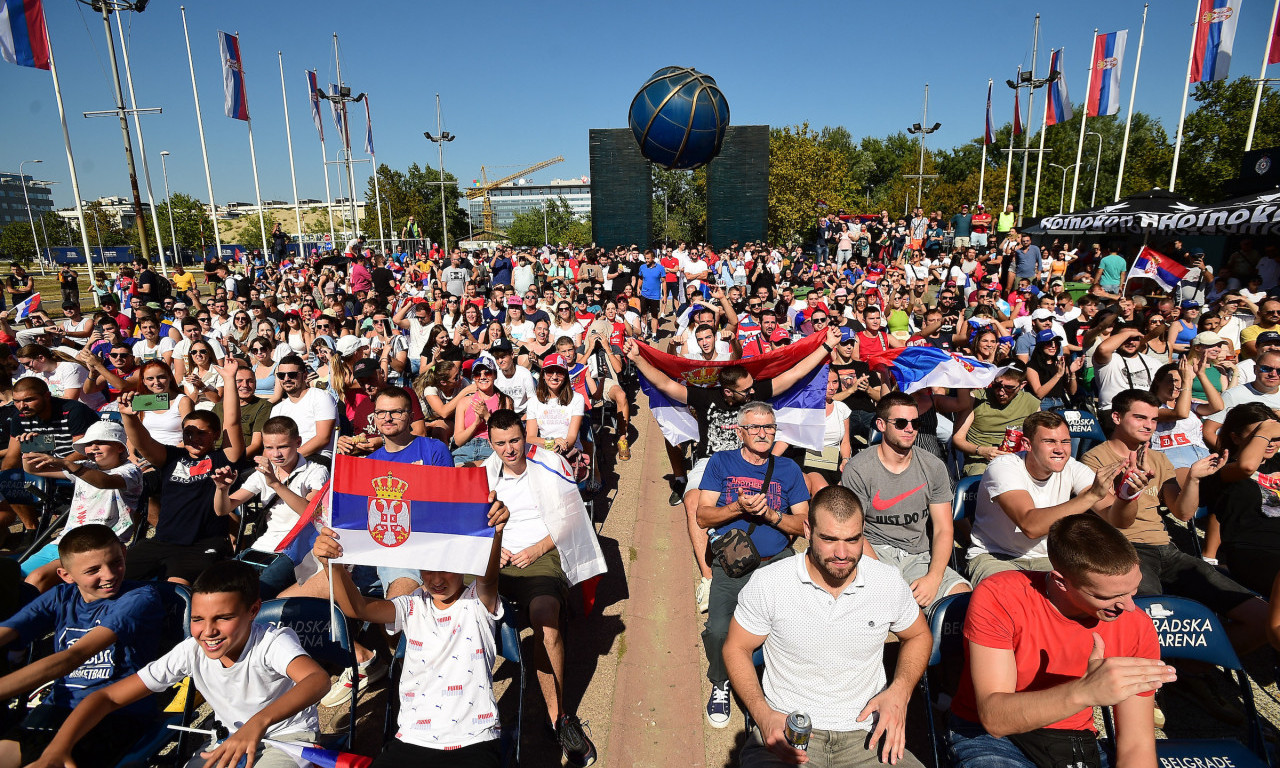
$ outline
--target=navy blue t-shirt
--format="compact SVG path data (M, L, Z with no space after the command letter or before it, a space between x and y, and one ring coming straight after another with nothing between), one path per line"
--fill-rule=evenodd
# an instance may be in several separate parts
M513 263L509 258L501 257L493 261L491 285L511 285L512 281L512 273Z
M754 465L742 458L741 450L725 450L713 454L708 461L699 489L719 492L718 506L726 506L737 500L741 491L760 493L768 464ZM784 457L777 457L767 493L767 505L772 511L789 514L792 505L808 501L810 497L802 472L796 462ZM774 527L758 523L751 537L761 557L768 558L780 553L789 543L789 537ZM732 528L747 530L750 525L749 521L739 518L729 523L718 526L714 530L721 534Z
M98 689L128 677L159 656L159 628L165 619L161 597L153 585L129 581L122 584L122 593L114 598L85 602L76 585L63 583L41 595L0 625L15 630L19 635L21 643L26 644L52 630L55 653L64 651L97 626L106 626L116 634L116 642L93 656L78 668L54 683L48 702L56 706L70 708ZM124 709L137 714L147 714L155 710L153 697L148 697Z
M444 443L434 438L418 436L402 450L393 453L387 451L385 447L381 448L369 454L367 458L378 460L409 464L418 464L426 466L453 467L454 463L451 454Z

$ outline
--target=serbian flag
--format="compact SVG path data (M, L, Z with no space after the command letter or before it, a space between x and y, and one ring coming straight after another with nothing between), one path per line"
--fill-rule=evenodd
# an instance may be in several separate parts
M226 116L240 120L249 121L249 116L241 56L239 47L238 36L218 31L224 73L225 111Z
M1196 20L1190 79L1191 84L1207 81L1227 79L1231 59L1235 34L1242 0L1199 0Z
M1115 32L1096 35L1093 56L1094 73L1091 79L1086 108L1087 117L1094 117L1117 114L1119 110L1121 70L1127 38L1127 29Z
M863 358L872 368L887 368L893 375L902 391L910 393L929 387L973 389L986 387L1009 366L999 367L932 346L912 346L887 349Z
M330 527L339 534L344 556L336 560L344 563L445 571L483 576L487 570L495 531L488 525L489 487L485 468L458 468L415 465L338 455L334 460Z
M308 88L308 92L311 105L311 115L318 132L320 140L324 142L324 135L320 104L320 99L317 93L318 88L317 81L317 75L315 70L307 70Z
M0 0L0 56L7 62L21 66L47 70L51 69L49 48L41 0Z
M26 319L31 315L39 310L41 305L41 294L37 292L14 307L15 316L15 321L21 321Z
M986 104L986 112L984 136L984 145L990 145L994 143L994 130L992 116L992 83L989 81L988 90L988 94Z
M1268 50L1268 63L1273 64L1280 63L1280 24L1273 23L1273 31ZM1280 21L1280 8L1277 8L1277 21Z
M1069 121L1073 115L1072 108L1065 79L1065 73L1062 67L1062 48L1052 52L1050 66L1050 72L1057 72L1058 76L1053 83L1049 85L1045 118L1045 126L1052 126Z
M1023 128L1020 116L1020 99L1017 91L1015 89L1015 102L1012 126L1012 135L1015 136L1022 135L1023 131Z
M288 754L301 764L310 763L318 768L366 768L372 763L373 758L360 755L321 748L307 743L283 741L267 738L264 742Z
M645 344L637 342L641 357L679 383L694 386L716 386L719 369L731 365L743 365L755 380L771 379L792 368L820 347L827 335L816 333L795 343L756 357L732 361L711 362L688 359L663 353ZM826 387L828 378L826 365L820 365L785 392L776 392L770 403L775 409L778 426L777 440L819 451L823 441ZM649 398L650 408L668 442L674 445L699 439L697 422L687 405L670 399L642 375L640 379L641 388Z
M288 557L294 564L294 574L298 584L302 584L322 570L319 562L312 553L312 548L327 517L327 502L331 485L331 480L315 495L295 525L276 547L275 551Z
M371 157L375 156L372 130L369 97L365 96L364 102L366 113L366 128L365 151Z
M336 127L343 141L343 147L349 149L350 145L349 129L345 119L345 115L338 103L334 101L330 101L331 112ZM331 83L329 88L330 94L336 96L339 92L339 85Z
M1184 278L1188 270L1169 257L1162 254L1144 245L1128 274L1126 280L1149 278L1158 283L1167 291L1172 291L1177 284Z

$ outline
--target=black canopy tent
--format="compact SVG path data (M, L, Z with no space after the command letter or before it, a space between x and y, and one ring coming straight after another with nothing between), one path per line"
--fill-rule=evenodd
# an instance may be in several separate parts
M1020 231L1030 234L1062 234L1069 235L1088 234L1147 235L1159 233L1182 234L1171 227L1190 213L1200 209L1185 197L1157 188L1146 192L1135 194L1115 202L1078 212L1043 217Z

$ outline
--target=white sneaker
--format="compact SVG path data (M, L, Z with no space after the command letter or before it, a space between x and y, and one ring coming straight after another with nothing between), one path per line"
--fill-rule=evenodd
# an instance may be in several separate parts
M702 577L695 591L695 599L700 613L707 613L709 609L709 595L711 584L711 579L706 577Z
M320 706L330 708L344 705L351 697L353 688L351 670L348 668L343 670L337 681L333 684L330 690L320 701ZM369 685L381 679L388 672L385 664L374 664L378 659L375 651L375 655L358 666L360 690L366 693Z

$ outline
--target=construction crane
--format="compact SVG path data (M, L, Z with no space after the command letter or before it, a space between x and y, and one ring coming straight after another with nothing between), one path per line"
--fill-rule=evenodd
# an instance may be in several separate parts
M491 191L496 188L521 177L544 169L550 166L564 161L564 156L558 156L554 158L534 165L517 172L491 182L487 180L486 170L484 166L481 167L481 186L466 190L466 196L470 201L483 197L482 220L482 230L472 236L475 240L502 239L505 234L497 229L491 201Z

